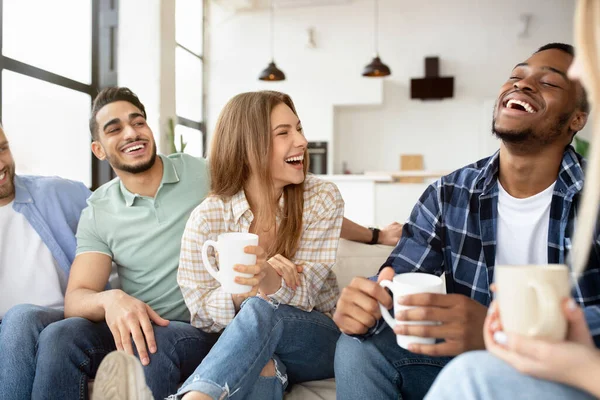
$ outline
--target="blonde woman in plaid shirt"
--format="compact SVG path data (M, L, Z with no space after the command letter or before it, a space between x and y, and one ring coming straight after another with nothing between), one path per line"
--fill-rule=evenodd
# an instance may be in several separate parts
M343 216L343 201L335 185L307 175L308 163L307 143L292 100L287 95L272 91L242 93L230 100L220 115L214 134L210 156L211 194L190 216L182 241L178 281L191 315L191 324L207 332L222 332L220 339L201 364L178 392L177 397L187 399L216 399L235 394L236 398L274 399L283 397L284 390L291 383L330 378L334 375L333 364L336 342L340 333L331 318L339 293L336 278L333 271ZM232 295L223 291L220 285L206 270L201 259L201 249L204 242L226 232L251 232L259 235L259 246L246 248L246 252L257 255L257 266L239 266L238 271L252 274L253 278L236 278L238 283L253 286L253 291L245 295Z

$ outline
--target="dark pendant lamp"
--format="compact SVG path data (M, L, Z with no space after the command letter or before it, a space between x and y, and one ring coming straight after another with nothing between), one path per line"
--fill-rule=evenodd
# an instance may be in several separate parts
M273 35L274 27L274 0L271 0L270 18L271 52L271 61L268 65L267 68L262 71L259 76L259 80L268 81L281 81L285 80L285 76L284 72L279 69L276 65L274 59L274 33Z
M383 77L391 75L391 71L389 67L381 61L378 51L378 0L374 0L375 10L374 14L375 28L375 37L374 41L375 45L375 56L371 62L364 69L361 76L370 77Z

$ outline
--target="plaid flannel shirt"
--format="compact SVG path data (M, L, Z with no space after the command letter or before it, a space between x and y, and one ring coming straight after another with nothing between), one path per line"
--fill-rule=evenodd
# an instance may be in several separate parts
M460 169L440 179L428 187L420 198L403 229L402 238L382 267L392 266L397 274L416 271L445 276L447 293L464 294L488 307L492 299L490 287L493 282L496 246L498 190L499 151L492 156ZM548 263L568 263L568 255L571 248L571 240L583 186L585 161L569 146L565 151L553 193L550 212L548 243ZM573 298L583 306L593 335L600 335L600 229L597 225L592 249L587 269L573 289ZM368 333L379 332L383 325L380 320Z
M184 299L191 313L191 324L207 332L220 332L235 318L235 310L231 295L223 291L219 283L204 268L201 253L202 244L208 239L217 240L218 235L229 232L248 232L254 217L243 190L226 200L211 195L192 212L185 229L182 241L178 279ZM305 179L302 234L298 249L290 261L303 266L303 271L300 275L300 285L295 291L288 287L282 278L280 290L267 297L275 304L286 304L307 311L315 310L328 314L333 313L339 294L339 290L336 277L332 269L335 263L344 210L344 203L337 187L333 184L309 175ZM208 253L210 261L217 265L212 247Z

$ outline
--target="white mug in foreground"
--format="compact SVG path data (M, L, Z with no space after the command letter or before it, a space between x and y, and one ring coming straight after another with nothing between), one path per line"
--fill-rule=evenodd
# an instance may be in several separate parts
M412 294L427 293L445 294L445 288L443 280L437 276L424 273L412 273L397 274L392 281L386 280L380 282L381 286L390 290L393 294L394 314L401 310L415 308L410 306L405 306L398 304L398 299L403 296ZM389 326L393 329L397 324L412 325L434 325L438 323L434 321L397 321L383 305L379 304L382 315ZM404 335L396 335L397 339L397 344L406 350L410 344L434 344L436 339Z
M250 233L226 233L218 236L217 241L209 240L205 241L202 248L202 258L204 266L209 273L220 283L222 287L227 293L236 294L241 294L250 292L252 287L248 285L242 285L235 282L236 276L251 278L253 275L238 272L233 269L236 264L247 265L252 265L256 264L256 255L250 254L246 254L244 250L246 246L258 246L258 236ZM218 254L217 259L219 270L217 271L210 262L207 253L208 248L212 246Z
M502 265L495 267L494 274L498 292L496 297L504 332L515 333L531 337L562 340L566 337L567 329L567 324L562 305L565 298L569 297L571 284L568 267L564 265L552 264L548 265Z

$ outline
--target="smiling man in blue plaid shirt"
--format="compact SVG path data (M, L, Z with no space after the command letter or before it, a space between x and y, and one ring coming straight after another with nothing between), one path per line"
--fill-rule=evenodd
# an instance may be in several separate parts
M416 308L398 313L396 319L407 321L441 321L439 325L399 325L393 330L381 322L377 301L391 308L392 297L372 280L357 278L342 292L334 319L344 334L340 337L336 352L335 369L338 399L422 398L443 366L454 356L467 351L484 348L482 327L491 298L490 286L493 281L494 265L566 263L583 184L585 162L570 146L573 137L586 123L589 107L582 86L567 79L566 72L573 58L573 47L561 44L551 44L541 48L526 61L517 65L501 89L494 112L493 133L502 140L500 151L493 156L458 170L429 186L413 210L400 241L380 271L378 280L390 279L396 274L415 271L445 276L447 295L415 295L403 297L402 304ZM573 293L574 298L584 306L593 333L599 333L600 275L600 236L598 231L587 269ZM407 351L396 344L395 333L443 339L434 345L411 345Z

